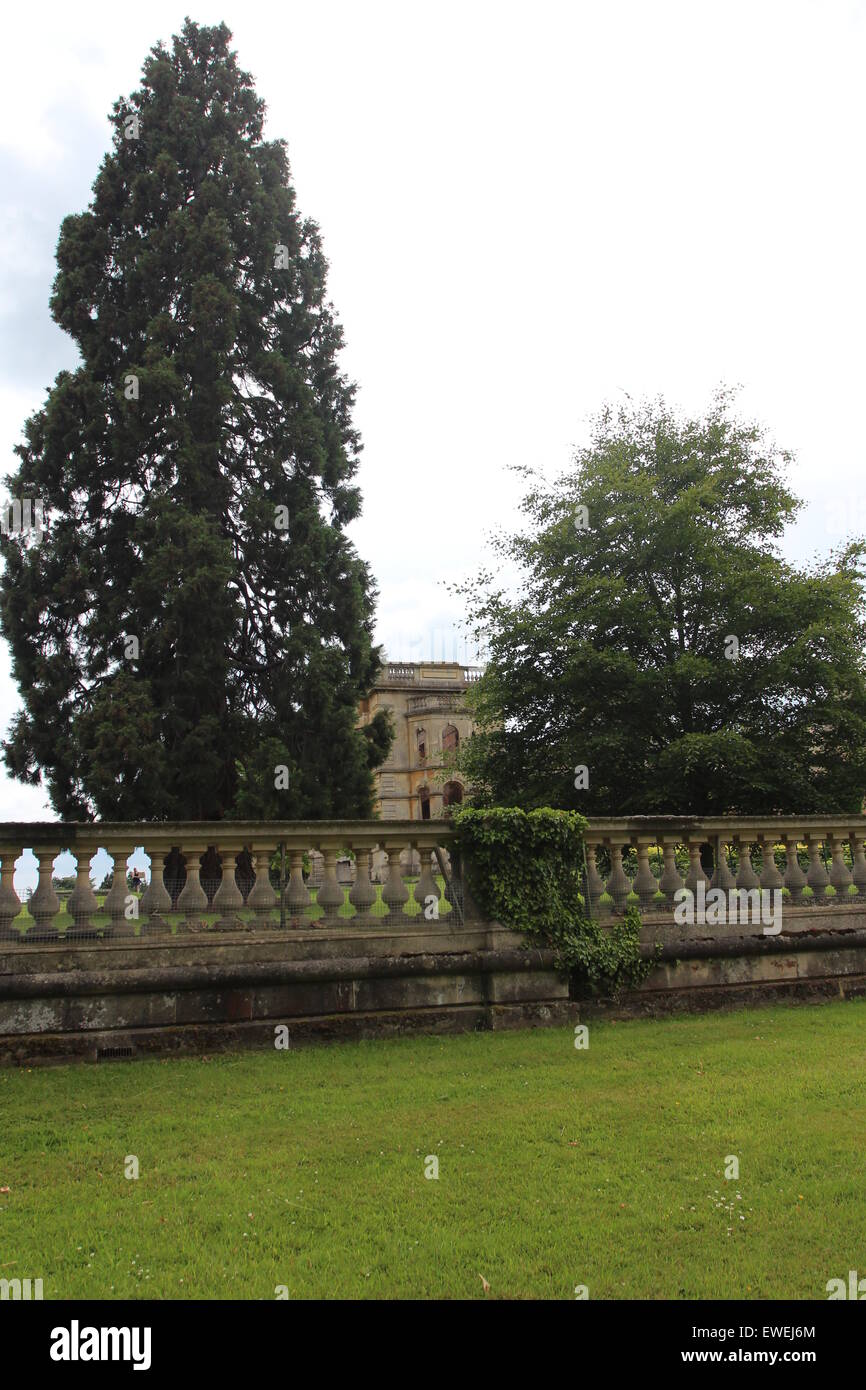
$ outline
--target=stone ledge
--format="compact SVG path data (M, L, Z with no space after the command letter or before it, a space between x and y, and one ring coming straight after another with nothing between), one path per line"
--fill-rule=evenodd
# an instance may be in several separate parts
M540 950L497 948L454 952L421 952L411 955L290 960L227 962L217 959L164 966L158 965L137 967L124 970L75 969L42 974L17 972L0 975L0 999L8 999L105 994L119 995L228 986L314 983L348 980L405 978L420 975L479 974L552 972L553 952Z
M809 1004L866 998L866 972L842 978L831 976L772 981L764 980L747 983L682 987L647 992L631 991L624 993L618 1000L602 999L578 1001L580 1019L609 1018L624 1021L641 1018L665 1017L673 1014L727 1010L784 1002Z
M16 1037L0 1037L0 1066L58 1065L84 1061L106 1063L98 1058L102 1049L132 1049L132 1057L220 1053L256 1048L274 1049L274 1021L248 1021L178 1025L171 1027L106 1030L88 1033L33 1033ZM515 1028L560 1026L577 1018L577 1007L567 1000L502 1005L471 1004L463 1006L404 1009L337 1015L311 1016L286 1020L291 1047L336 1041L461 1033L469 1031L497 1031Z

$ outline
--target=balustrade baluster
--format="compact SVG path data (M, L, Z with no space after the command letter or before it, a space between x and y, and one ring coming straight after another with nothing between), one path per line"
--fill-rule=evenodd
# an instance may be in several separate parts
M864 835L852 832L850 836L853 862L853 881L857 887L859 896L866 897L866 851L864 851Z
M649 863L649 848L655 842L651 839L638 838L635 842L636 846L638 865L637 872L634 882L634 890L638 894L641 913L652 911L655 907L655 899L658 885Z
M309 925L312 905L312 897L303 879L303 869L304 851L300 848L293 848L289 851L290 873L286 893L286 901L293 927Z
M244 905L243 897L236 879L236 860L244 846L239 841L226 844L219 844L218 851L221 862L221 880L214 895L212 904L214 911L218 914L216 928L221 931L245 930L245 924L239 915Z
M387 905L389 921L399 916L402 920L404 904L409 900L409 892L402 878L400 857L402 851L401 847L385 846L388 858L388 874L382 889L382 900Z
M798 839L796 835L785 839L786 859L786 869L784 879L784 887L788 889L792 906L802 906L803 900L803 891L807 881L798 859Z
M33 850L39 866L39 875L37 888L28 904L34 925L26 935L29 940L49 940L58 938L58 931L54 920L60 909L60 902L52 883L54 859L60 851L59 846L48 850L40 847Z
M663 838L661 842L663 854L663 870L660 880L660 888L665 895L667 911L674 912L676 905L676 893L685 886L676 864L676 841L669 839Z
M604 882L598 870L597 853L599 842L587 839L585 843L586 861L586 887L587 901L586 905L588 914L591 918L597 918L604 910L601 901L604 890Z
M316 925L336 926L339 921L339 910L343 907L345 900L344 890L337 881L336 869L337 847L327 844L320 847L324 860L323 882L317 893L317 904L324 909L324 916Z
M783 878L775 863L775 837L771 835L762 835L760 839L762 863L759 885L762 890L770 892L783 887Z
M102 934L104 939L131 937L136 934L137 918L139 903L130 892L127 876L128 860L134 852L135 846L124 845L120 847L107 847L113 858L113 872L111 888L104 901L103 912L110 915L110 925L105 926Z
M183 844L181 848L185 861L186 881L177 901L177 908L183 915L182 931L193 933L199 933L207 928L205 917L208 906L207 894L201 884L201 857L208 847L203 843L199 842L194 844Z
M845 836L838 834L830 834L830 845L832 859L830 877L830 882L836 893L834 901L838 906L848 902L848 891L852 883L852 875L845 864L843 847Z
M699 839L689 838L686 843L690 861L684 885L696 898L698 882L702 882L708 886L709 880L701 862L701 846L705 841L702 835Z
M626 901L631 889L631 884L625 872L622 861L624 843L618 843L608 839L606 843L609 849L611 860L611 872L606 884L606 892L613 900L615 913L622 915L626 909Z
M87 845L83 843L75 843L76 863L76 884L68 900L67 909L73 920L73 925L67 928L66 940L95 937L97 930L94 918L99 911L99 903L93 888L90 872L91 860L98 850L98 844Z
M21 912L22 903L14 888L14 871L18 852L13 846L3 845L0 848L0 940L20 941L20 931L12 924Z
M427 849L422 847L419 851L421 862L421 872L414 890L415 900L420 908L420 922L439 921L439 906L442 892L432 872L432 853Z
M139 905L142 916L141 936L171 933L171 925L167 919L172 907L172 900L164 881L164 873L167 851L163 849L155 849L148 852L151 862L151 874L150 881L143 893Z
M737 835L736 840L738 855L738 870L736 878L736 886L738 890L749 891L760 888L760 881L752 866L751 857L751 841Z
M355 855L356 869L355 881L349 892L349 901L356 910L355 922L371 918L371 910L377 899L376 889L371 880L371 849L367 847L359 848L352 846Z
M736 886L736 881L729 864L726 851L728 843L721 837L717 837L715 844L715 867L710 883L711 888L722 890L727 896Z
M247 897L247 907L254 912L254 926L259 929L268 928L274 925L273 918L278 901L277 896L271 884L269 875L270 861L274 851L273 846L265 846L260 843L251 846L251 852L255 883Z
M809 835L807 842L810 862L807 877L807 883L812 891L812 897L809 904L813 906L826 903L826 890L830 880L821 858L820 850L824 838L820 835Z

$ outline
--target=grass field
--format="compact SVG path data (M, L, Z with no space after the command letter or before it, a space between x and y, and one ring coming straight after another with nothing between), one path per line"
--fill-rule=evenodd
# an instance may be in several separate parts
M778 1007L661 1021L591 1023L588 1050L576 1050L570 1029L381 1041L210 1058L0 1071L0 1211L0 1278L44 1278L44 1297L271 1298L285 1285L291 1298L575 1298L575 1285L587 1285L590 1298L826 1298L826 1282L856 1269L866 1276L866 1004L853 1002L809 1007ZM723 1177L728 1155L739 1159L739 1181ZM128 1154L139 1159L139 1179L123 1176ZM439 1180L424 1178L429 1155L439 1158Z

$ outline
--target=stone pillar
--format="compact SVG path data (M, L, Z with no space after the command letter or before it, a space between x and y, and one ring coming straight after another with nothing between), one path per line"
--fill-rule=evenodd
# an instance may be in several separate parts
M802 906L803 890L806 884L806 876L800 866L797 853L798 837L794 835L786 838L785 842L786 856L786 870L784 878L784 887L788 889L792 906Z
M213 908L218 914L216 926L219 931L233 931L245 929L245 924L239 915L244 906L242 894L236 880L236 860L243 847L240 841L219 845L222 870L221 882L213 898Z
M103 911L110 915L110 925L103 929L103 938L118 938L131 937L136 935L137 917L130 918L126 917L127 907L127 899L130 895L127 879L127 861L134 852L135 846L126 845L106 847L113 856L113 870L112 885L103 905ZM136 904L137 911L140 904Z
M400 861L401 851L399 847L386 846L388 857L388 875L382 891L382 898L389 910L389 922L398 916L403 920L403 907L409 898L409 892L402 878Z
M736 887L736 880L730 868L726 852L727 842L719 835L715 843L715 867L711 882L711 887L722 891L727 894Z
M851 832L850 839L853 861L853 881L857 887L859 897L866 897L866 852L864 852L864 835Z
M208 907L207 895L200 881L201 865L200 860L207 848L206 844L200 842L192 844L184 844L180 847L185 860L186 881L177 901L177 908L183 915L182 929L191 933L198 933L208 928L204 917Z
M54 859L61 852L59 847L48 849L41 847L33 850L38 862L39 868L38 886L28 904L33 921L33 926L27 934L28 938L55 939L58 935L55 919L60 907L60 903L52 882Z
M844 861L844 836L834 832L830 837L830 843L832 859L830 878L830 882L836 893L836 903L840 905L848 901L848 891L852 883L852 875Z
M429 922L435 922L439 920L439 904L442 897L442 892L432 873L431 862L431 852L425 849L419 850L421 865L421 872L415 887L415 900L420 908L419 926L425 925ZM426 916L428 902L431 898L435 901L429 903L430 910L436 915L430 917Z
M14 846L0 845L0 919L0 940L20 941L20 932L12 924L20 912L22 904L15 890L13 881L15 862L19 852Z
M762 859L762 868L759 880L760 889L772 892L783 887L783 878L775 863L774 851L775 847L775 835L761 835L760 840Z
M372 908L377 900L376 890L371 880L371 848L357 848L352 845L356 858L356 872L355 881L349 893L349 901L356 910L355 922L370 917Z
M73 920L73 925L67 929L66 939L77 939L95 936L97 930L93 920L99 909L98 900L94 891L90 875L90 866L92 857L98 850L98 845L77 844L75 848L76 858L76 885L68 900L67 909Z
M303 878L303 866L304 852L302 848L293 847L287 851L290 863L290 873L286 891L286 903L293 926L309 925L309 915L312 904L312 898Z
M807 878L807 884L812 890L812 905L824 904L826 900L826 889L830 881L821 859L820 848L824 837L809 834L808 839L808 847L810 862Z
M640 910L642 914L655 910L655 898L658 886L649 862L649 848L655 841L647 838L638 838L636 844L638 867L633 887L639 898Z
M586 906L588 915L593 918L597 918L602 910L601 905L601 899L604 892L604 883L598 870L597 859L598 842L586 839L585 843L586 863L586 885L587 901Z
M613 900L615 913L622 915L626 909L626 901L631 889L631 884L624 870L622 858L624 843L607 840L611 861L611 872L606 885L606 891Z
M710 883L701 861L701 848L704 840L701 835L696 839L689 837L687 844L690 862L684 886L689 889L696 898L697 894L697 886L702 880L706 886Z
M676 864L676 841L671 839L662 839L661 843L663 854L663 870L660 881L660 888L665 895L667 911L673 912L676 906L675 897L676 893L685 886Z
M258 928L268 928L274 925L273 914L278 901L277 896L271 885L269 875L269 866L274 847L258 844L251 845L251 852L255 881L247 899L247 905L255 914L254 924Z
M322 849L324 861L324 872L322 885L318 891L317 898L318 905L324 909L324 916L317 925L335 926L339 924L339 911L345 901L344 889L337 882L336 869L337 847L325 845Z
M751 841L737 835L736 840L738 852L738 870L736 878L736 886L738 890L749 891L760 888L760 881L752 866L751 859Z
M171 928L166 916L171 912L171 897L164 883L164 871L167 852L164 848L149 851L151 862L151 877L139 903L142 915L141 936L170 933Z

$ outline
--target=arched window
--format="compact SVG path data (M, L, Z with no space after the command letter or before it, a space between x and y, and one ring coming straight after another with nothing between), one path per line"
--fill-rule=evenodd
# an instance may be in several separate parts
M442 746L443 752L452 751L456 751L459 744L459 734L457 728L451 724L447 724L443 730L442 739Z
M430 802L430 795L429 788L425 785L418 789L421 817L422 821L431 819Z
M419 727L416 731L416 742L417 754L420 760L426 758L426 732L423 727Z
M443 808L453 805L458 805L462 803L463 799L463 787L458 781L450 781L445 784L443 791Z

